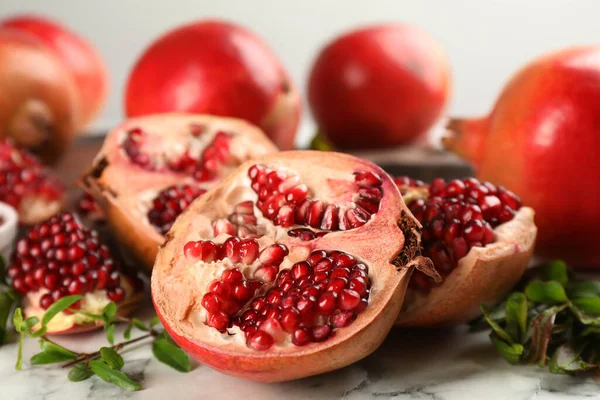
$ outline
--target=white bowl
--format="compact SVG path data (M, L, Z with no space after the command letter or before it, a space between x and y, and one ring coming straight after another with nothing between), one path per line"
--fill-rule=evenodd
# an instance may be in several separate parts
M14 208L7 204L0 202L0 218L2 219L2 223L0 226L0 253L4 258L5 262L9 262L11 254L13 249L18 227L18 215Z

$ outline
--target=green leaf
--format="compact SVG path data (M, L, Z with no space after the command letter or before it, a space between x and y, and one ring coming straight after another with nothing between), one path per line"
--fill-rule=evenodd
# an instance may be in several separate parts
M110 318L111 318L115 317L117 309L117 307L115 303L113 302L109 302L103 309L103 314Z
M519 361L524 349L521 344L509 344L502 340L496 335L492 333L491 339L496 349L502 356L505 360L511 364L517 364Z
M596 314L591 314L587 313L580 309L574 304L571 302L569 305L570 309L580 322L585 325L600 326L600 315Z
M67 296L62 298L54 303L49 307L45 313L42 318L42 327L46 327L51 320L59 313L65 310L75 303L84 297L80 295L73 295L71 296Z
M13 325L16 331L20 333L23 321L23 316L22 311L20 307L16 308L13 315L13 320L12 318Z
M541 303L563 303L568 300L564 289L560 282L553 281L543 282L535 279L526 286L525 293L528 299L534 302Z
M569 279L568 278L567 266L565 262L561 260L552 261L547 267L545 273L546 271L546 279L549 281L556 281L564 287L567 285Z
M572 300L572 304L580 310L586 313L593 314L600 314L600 297L585 297Z
M85 380L94 375L90 368L86 366L84 362L76 363L75 366L70 370L68 375L68 379L73 382L79 382Z
M73 360L77 358L76 354L57 344L41 339L40 341L40 345L42 352L35 355L31 357L30 362L33 365L47 364Z
M594 335L600 335L600 326L588 326L590 327L586 327L581 333L580 336L585 337L585 336Z
M506 302L505 308L506 324L505 330L516 343L521 343L524 335L527 329L528 307L527 297L521 292L515 292L510 294Z
M133 325L138 329L143 331L147 331L149 330L145 323L142 321L136 318L133 318L132 321Z
M488 309L486 305L482 304L480 307L483 315L486 321L490 326L495 333L502 339L512 345L513 341L510 335L496 322L491 319L489 313Z
M157 325L160 324L160 320L158 316L153 316L149 323L149 324L151 328L152 328Z
M117 370L110 368L107 364L102 361L98 360L92 360L89 364L90 368L96 375L102 379L107 382L112 383L126 390L132 391L136 391L141 389L141 385L137 382L133 380L123 373Z
M596 365L588 363L581 358L581 351L575 351L569 344L565 344L558 347L554 353L550 362L550 371L555 373L583 371L598 367Z
M105 361L107 365L113 369L120 370L124 365L124 360L114 349L106 347L102 347L100 350L101 358Z
M124 331L123 335L125 339L129 340L131 337L131 332L133 328L133 325L131 324L129 324Z
M8 321L12 308L15 303L14 299L5 292L0 292L0 346L5 343L8 338L8 332L7 325Z
M549 308L538 315L531 321L531 345L529 362L536 363L541 366L545 365L547 360L546 356L551 337L553 331L554 323L557 314L567 308L567 304L560 306L556 306Z
M48 353L59 354L70 359L76 359L77 355L69 350L55 343L42 339L41 338L40 343L41 350Z
M37 324L39 323L39 318L35 316L33 316L24 320L22 324L21 323L21 328L22 332L30 336L33 334L29 332L32 330L31 329Z
M115 326L113 323L106 328L106 336L107 340L110 344L114 344L114 332Z
M191 366L189 358L183 350L177 346L171 343L165 338L157 338L152 345L152 351L155 357L161 362L181 372L188 372L191 370Z
M571 282L567 285L567 291L569 298L573 299L577 298L594 297L600 297L600 282L596 281L588 280L589 281Z

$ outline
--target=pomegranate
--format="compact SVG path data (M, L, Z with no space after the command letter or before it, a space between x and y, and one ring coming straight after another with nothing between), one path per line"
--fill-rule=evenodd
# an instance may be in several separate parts
M70 142L79 114L79 102L74 82L70 74L56 57L35 37L29 34L8 28L0 28L0 111L0 138L11 137L20 146L26 147L38 154L46 161L51 162L56 161Z
M47 308L61 298L68 295L84 295L83 299L74 304L71 309L97 314L111 301L117 304L119 313L123 315L131 311L140 299L140 294L136 293L136 280L120 272L119 266L108 248L99 241L97 233L87 229L70 213L63 213L55 216L33 227L26 236L19 239L7 273L11 286L23 296L23 309L26 317L35 316L41 318ZM82 314L67 310L58 315L49 323L47 334L62 334L79 332L95 328L98 322Z
M423 226L422 237L423 254L431 259L443 280L437 283L420 271L416 271L411 278L403 310L396 324L410 326L453 325L469 321L480 314L480 303L493 304L498 302L510 291L523 275L531 256L536 234L533 209L523 206L518 196L503 187L471 178L446 182L441 179L434 179L430 185L405 177L397 177L395 180L410 210Z
M227 118L186 114L164 114L130 119L109 133L91 168L82 178L83 187L95 197L106 216L107 222L119 239L148 269L152 268L158 247L177 216L194 200L226 176L245 160L276 151L276 147L255 127L243 121Z
M447 101L451 80L448 60L438 43L425 32L417 28L402 24L384 24L365 27L344 34L327 45L319 54L310 72L308 94L311 111L322 133L336 146L343 149L380 148L404 144L424 135L439 117Z
M60 211L63 205L65 197L65 190L62 184L47 169L43 167L38 159L25 150L17 148L9 139L0 139L0 201L8 203L18 211L20 224L30 225L46 219Z
M226 22L209 20L192 23L175 29L158 38L142 55L136 64L129 78L125 99L127 116L131 117L155 113L178 111L218 115L244 119L262 128L278 147L285 150L293 148L294 139L301 115L301 99L292 81L273 53L261 39L241 26Z
M91 223L100 223L104 222L105 218L104 214L102 210L94 198L90 193L83 192L78 199L75 207L77 214L83 218Z
M310 151L293 151L273 154L242 164L235 172L190 206L175 222L158 254L152 276L152 297L158 314L169 333L182 348L199 361L225 373L258 381L284 381L313 375L343 367L364 357L376 349L386 336L399 313L412 267L428 268L432 261L420 256L418 224L407 210L391 178L372 163L345 154ZM311 232L314 236L302 237L296 231ZM222 226L220 221L235 221Z
M506 187L518 194L528 204L536 210L536 222L540 230L536 251L542 257L563 259L573 266L600 267L600 254L594 249L600 238L600 231L596 228L600 222L600 163L594 155L594 150L600 148L600 137L596 129L600 122L600 116L597 111L600 104L600 46L568 49L550 54L533 61L511 79L501 94L489 116L470 120L455 119L450 121L448 134L443 143L447 148L473 163L478 177ZM577 207L573 207L573 194L577 194Z
M99 112L105 100L108 90L108 82L107 71L103 61L96 49L89 42L56 21L37 16L27 15L22 15L8 18L0 22L0 27L5 27L30 33L39 39L48 49L54 53L72 75L76 85L81 103L80 116L78 123L78 130L86 126Z

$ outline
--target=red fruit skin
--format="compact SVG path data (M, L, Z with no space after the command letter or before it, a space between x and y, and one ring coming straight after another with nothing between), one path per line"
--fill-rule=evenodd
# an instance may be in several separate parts
M105 101L108 91L108 76L106 67L101 57L97 51L89 42L56 21L33 15L22 15L3 20L0 24L2 26L27 32L37 37L49 49L55 53L72 75L78 89L81 103L80 108L80 119L78 123L79 130L91 122L101 109Z
M128 80L125 99L127 117L176 111L235 117L244 119L262 128L273 141L283 150L293 148L294 139L301 115L301 101L293 83L276 57L262 40L243 27L220 21L202 21L180 27L160 37L146 49L136 64Z
M378 148L399 145L412 141L425 133L439 117L446 103L450 88L450 68L446 56L440 47L428 34L417 28L401 24L387 24L366 27L342 35L324 48L316 60L309 77L308 94L311 111L324 135L338 147L343 149Z
M536 251L543 257L563 259L575 266L587 267L600 266L600 254L596 248L600 240L600 160L596 154L600 146L600 112L600 47L580 47L563 50L537 59L516 74L505 87L489 116L471 120L451 120L448 127L451 133L444 139L445 146L473 163L479 179L502 185L519 195L525 204L535 209L537 225L539 229Z

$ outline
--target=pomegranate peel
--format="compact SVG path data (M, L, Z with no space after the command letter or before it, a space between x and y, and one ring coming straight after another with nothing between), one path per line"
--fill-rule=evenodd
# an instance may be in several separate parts
M243 163L235 172L189 206L174 223L158 253L152 276L152 298L159 317L170 334L183 349L199 361L227 374L258 381L272 382L290 380L322 373L343 367L364 357L376 349L384 339L400 311L410 275L415 265L432 263L420 255L418 222L408 212L394 183L383 170L371 163L345 154L308 151L292 151L272 154ZM241 238L215 229L214 222L247 208L251 207L257 229L249 237ZM371 212L357 211L362 198L359 192L379 198ZM314 233L305 237L289 234L298 228ZM240 285L253 288L237 301ZM245 242L248 250L241 254L235 244Z
M411 278L403 310L396 324L407 326L453 325L469 321L480 314L480 303L490 304L498 302L518 281L527 267L533 248L537 231L534 221L534 211L530 208L522 206L519 197L504 188L470 178L446 182L441 179L434 179L430 185L405 177L396 177L395 181L411 211L422 224L423 230L421 237L424 254L432 259L440 279L434 282L426 276L429 271L416 271ZM428 274L435 279L435 274Z
M261 130L239 119L179 113L171 113L129 119L109 133L92 166L81 178L80 183L96 200L105 215L107 222L119 240L147 269L151 269L159 246L164 240L164 236L179 213L196 197L201 195L233 170L243 161L276 151L276 147L265 137Z

